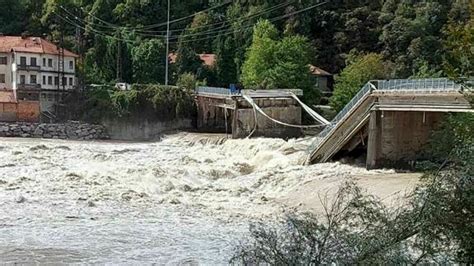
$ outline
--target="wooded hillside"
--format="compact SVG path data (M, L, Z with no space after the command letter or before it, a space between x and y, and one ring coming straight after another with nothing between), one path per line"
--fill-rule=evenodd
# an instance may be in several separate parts
M170 50L178 53L177 62L171 71L171 79L173 83L181 73L190 72L211 84L222 85L240 81L247 50L251 46L254 26L260 20L266 19L276 27L277 38L282 39L296 35L303 35L310 45L301 45L297 42L287 42L290 46L294 43L300 47L310 47L302 54L309 55L309 62L333 73L339 73L355 55L374 53L380 54L385 62L393 66L391 76L401 78L416 76L473 76L474 30L472 17L474 2L467 0L439 0L427 1L405 0L340 0L324 2L317 0L209 0L187 0L183 1L171 1L171 23ZM63 32L65 47L82 55L81 69L88 83L112 82L119 77L124 81L132 83L164 83L167 0L0 0L0 12L0 32L6 35L16 35L25 34L45 37L59 43ZM217 53L217 62L213 69L203 67L196 55L202 53Z

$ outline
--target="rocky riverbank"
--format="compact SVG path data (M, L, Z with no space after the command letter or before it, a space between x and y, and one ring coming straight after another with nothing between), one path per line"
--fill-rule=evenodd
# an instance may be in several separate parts
M37 138L63 139L82 140L109 139L109 137L104 126L77 122L71 122L55 124L35 123L23 123L25 122L10 123L0 122L0 137L14 137Z

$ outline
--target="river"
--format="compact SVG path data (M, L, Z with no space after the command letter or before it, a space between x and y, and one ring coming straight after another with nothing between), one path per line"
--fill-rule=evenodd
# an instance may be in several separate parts
M411 175L398 176L393 170L366 171L363 167L342 164L337 162L307 166L301 166L309 140L252 139L238 140L227 140L220 136L181 133L165 137L162 141L149 143L103 142L0 138L0 263L85 263L114 264L147 263L170 264L226 264L236 245L248 235L248 224L256 219L272 217L286 208L295 207L317 210L316 197L319 191L333 188L347 178L356 178L370 190L383 197L403 190L415 182L416 177Z

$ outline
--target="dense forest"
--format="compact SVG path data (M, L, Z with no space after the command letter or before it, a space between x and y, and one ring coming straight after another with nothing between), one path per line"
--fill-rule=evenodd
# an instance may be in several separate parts
M324 2L319 0L208 0L189 0L185 1L171 1L170 14L170 51L179 55L171 71L170 78L174 84L181 74L189 72L212 85L225 85L239 81L260 87L262 82L278 87L290 86L286 77L304 75L298 65L310 63L338 75L347 65L357 61L361 56L370 54L388 69L383 74L398 78L436 76L473 76L473 21L471 15L474 9L473 0L436 0L428 1L406 0L341 0ZM80 68L88 83L102 83L120 80L131 83L164 83L164 74L166 43L167 0L0 0L0 13L0 32L6 35L21 35L42 36L59 43L63 40L64 46L81 55ZM203 67L197 54L212 53L217 55L216 65L211 69ZM245 65L246 61L264 60L258 49L264 49L272 69L264 73L259 73L259 62L251 62ZM264 40L258 45L251 45L258 35L263 39L271 39L279 45L271 45ZM262 28L259 34L254 31L258 22L264 20L270 23L261 23ZM258 79L259 74L271 77Z

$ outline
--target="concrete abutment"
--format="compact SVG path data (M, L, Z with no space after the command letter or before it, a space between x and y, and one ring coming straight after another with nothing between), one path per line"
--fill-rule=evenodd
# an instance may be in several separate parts
M445 113L439 112L422 112L400 111L374 111L370 113L367 154L367 168L372 169L387 166L394 166L406 164L420 158L422 150L428 142L433 131L438 127L440 123L445 117Z

